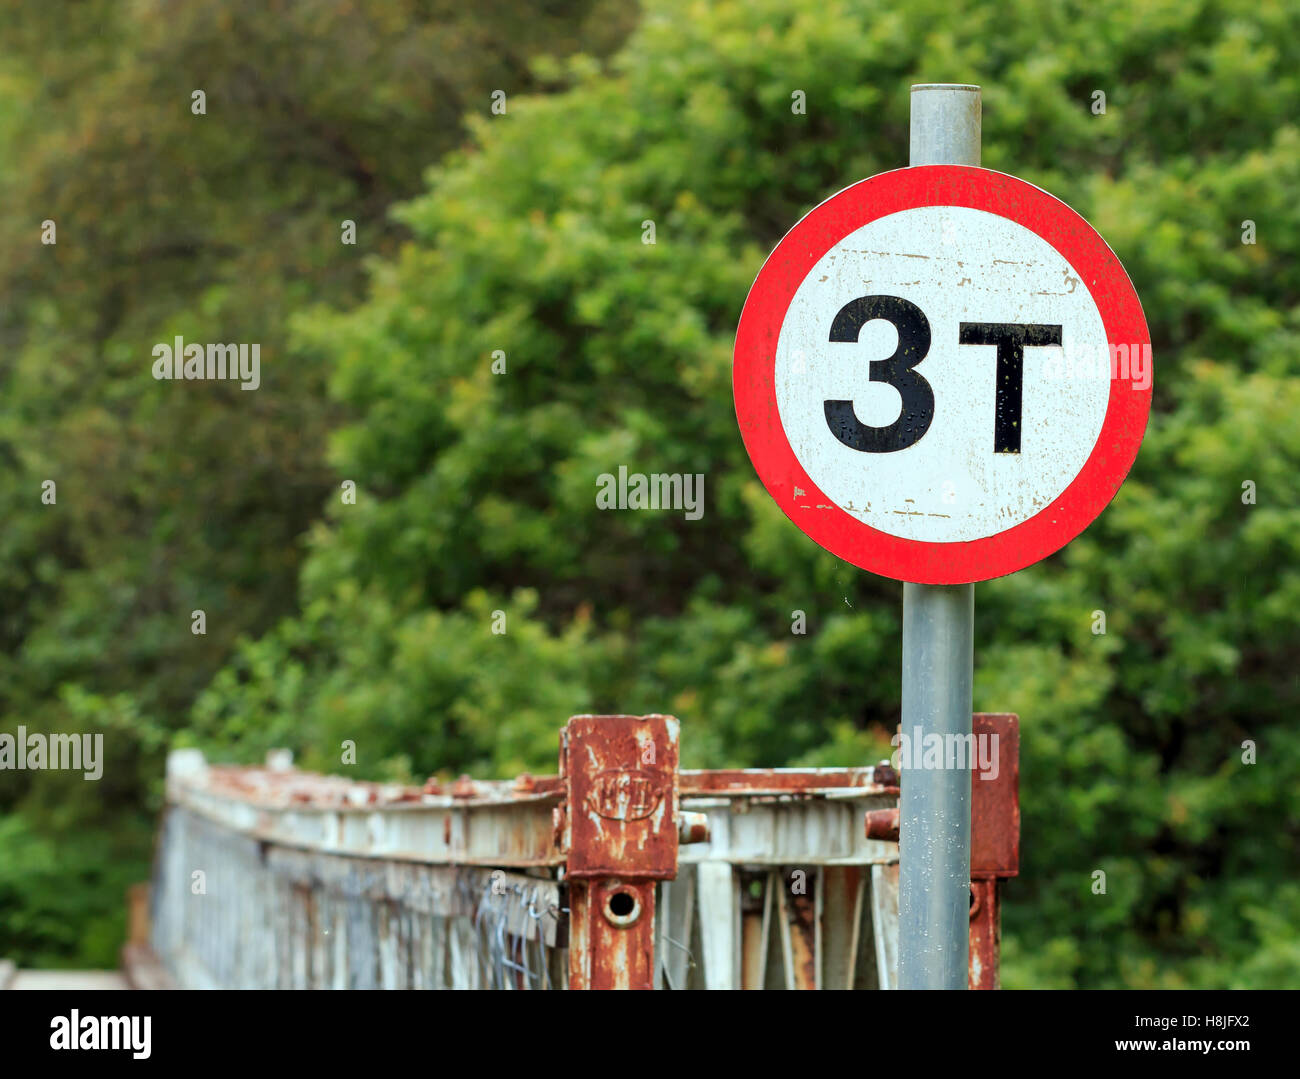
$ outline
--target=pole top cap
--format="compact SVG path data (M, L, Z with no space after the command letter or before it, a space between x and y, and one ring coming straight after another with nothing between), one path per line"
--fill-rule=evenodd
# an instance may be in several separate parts
M979 93L981 89L980 85L966 84L925 83L927 84L912 84L909 90L914 93L918 91L936 90L963 91Z

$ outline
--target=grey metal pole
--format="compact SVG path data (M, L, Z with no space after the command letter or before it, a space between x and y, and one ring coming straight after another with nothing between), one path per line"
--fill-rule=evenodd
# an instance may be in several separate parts
M959 737L967 747L971 733L974 585L903 584L902 732L909 740L910 753L902 759L900 809L899 987L903 989L967 989L970 887L971 773L966 752L958 758L966 767L922 768L923 738L936 733L943 740L945 766L948 748ZM969 85L924 84L911 87L910 165L948 164L979 165L981 140L981 88Z
M911 87L910 166L947 164L980 166L981 161L981 95L979 86L958 84L918 84Z

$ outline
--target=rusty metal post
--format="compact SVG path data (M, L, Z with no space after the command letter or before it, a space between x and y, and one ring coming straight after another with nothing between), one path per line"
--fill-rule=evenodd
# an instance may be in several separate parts
M570 912L569 971L570 989L653 989L655 956L654 907L656 882L676 878L679 829L678 721L670 716L574 716L562 735L560 767L566 799L556 812L566 863Z
M901 832L900 857L899 984L902 989L963 989L967 986L970 861L970 771L965 767L926 769L905 766L920 759L920 740L937 734L942 740L969 739L971 732L974 585L905 584L903 608L902 731L913 747L913 762L903 761L900 802ZM980 165L980 92L978 86L916 85L911 88L910 166L939 164Z
M999 988L1000 929L999 883L996 879L972 881L972 904L970 910L969 943L970 948L968 988L974 990L990 990Z
M976 713L972 722L976 738L996 747L996 767L983 774L977 771L972 777L972 818L971 885L969 983L970 989L995 989L999 987L1000 946L1000 882L1018 874L1020 822L1018 788L1019 760L1019 736L1018 717L1013 714Z

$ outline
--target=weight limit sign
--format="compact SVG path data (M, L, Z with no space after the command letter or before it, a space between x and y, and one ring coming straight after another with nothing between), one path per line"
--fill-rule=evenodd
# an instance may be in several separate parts
M734 355L733 388L741 435L759 477L787 516L816 543L866 571L928 585L968 583L1005 575L1045 558L1082 532L1112 499L1135 459L1148 419L1153 375L1149 333L1138 297L1116 256L1084 218L1039 188L1005 174L966 166L920 166L872 176L816 207L787 234L760 270L741 314Z

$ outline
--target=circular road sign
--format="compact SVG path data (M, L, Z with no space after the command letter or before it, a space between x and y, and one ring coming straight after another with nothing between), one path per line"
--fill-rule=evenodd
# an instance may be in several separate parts
M747 451L765 487L790 519L823 548L866 570L900 580L936 584L968 583L1011 573L1053 554L1085 529L1112 499L1133 463L1146 428L1153 376L1150 337L1138 297L1118 259L1092 227L1060 200L1017 178L973 166L910 167L863 180L818 205L787 234L764 264L744 304L735 345L733 387L739 424Z

